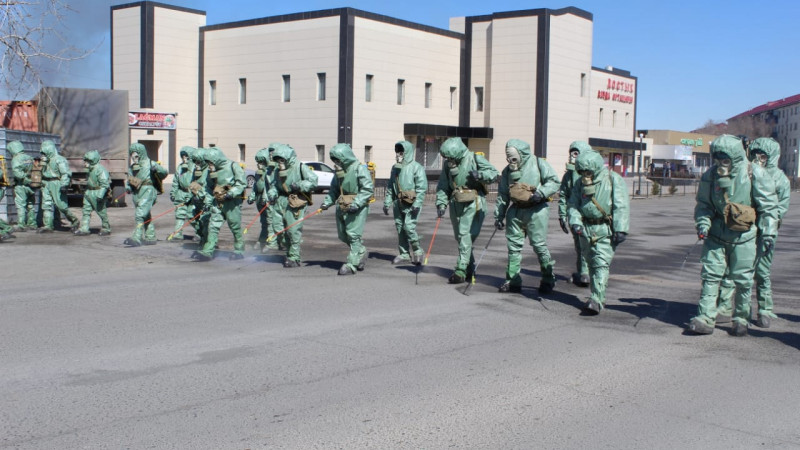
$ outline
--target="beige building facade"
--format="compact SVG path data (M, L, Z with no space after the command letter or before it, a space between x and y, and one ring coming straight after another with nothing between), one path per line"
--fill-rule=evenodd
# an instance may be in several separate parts
M148 1L112 6L112 88L129 90L131 109L177 114L175 130L132 129L132 141L142 141L173 168L179 146L219 146L230 159L254 166L254 154L272 142L292 144L301 160L329 161L328 150L338 142L350 143L361 162L375 162L377 178L387 178L394 160L394 142L406 139L417 147L417 158L432 174L440 171L439 146L449 137L460 136L472 150L482 152L500 169L505 166L504 145L511 138L525 139L538 156L546 158L559 172L567 159L569 142L586 139L613 163L615 155L622 155L628 165L639 145L634 141L637 79L624 70L592 68L592 14L576 8L526 10L450 19L450 31L349 8L300 13L206 26L205 12Z

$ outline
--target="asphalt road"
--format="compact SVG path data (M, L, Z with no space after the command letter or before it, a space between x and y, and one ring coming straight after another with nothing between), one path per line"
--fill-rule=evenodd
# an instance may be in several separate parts
M800 310L797 250L800 239L800 201L796 195L777 244L773 274L777 319L770 329L751 328L749 337L732 337L726 324L709 336L685 335L683 326L694 313L700 288L699 245L694 248L693 197L633 200L631 237L619 247L612 269L606 310L598 317L582 316L580 308L589 291L567 283L574 266L571 238L561 232L552 207L549 246L557 261L558 286L552 295L538 296L539 266L529 246L525 249L523 294L498 294L507 255L502 234L495 235L478 270L477 283L468 294L446 282L455 262L455 243L449 223L443 220L426 268L417 275L411 266L391 266L396 249L393 222L374 204L364 236L370 253L366 270L353 277L336 276L347 250L337 239L331 210L306 221L303 268L283 269L281 254L257 255L250 249L243 261L229 261L230 233L224 229L218 258L206 264L189 259L195 244L163 242L173 222L169 214L158 220L159 245L127 249L122 243L132 229L132 207L111 209L113 236L97 237L98 219L93 217L93 236L19 234L15 242L0 244L3 280L0 289L0 448L38 449L173 448L187 449L440 448L800 448ZM434 208L427 204L419 225L427 249L435 223ZM475 247L482 251L493 229L489 219ZM154 209L156 214L172 207L163 195ZM253 206L245 206L245 224L254 216ZM245 237L253 240L258 224Z

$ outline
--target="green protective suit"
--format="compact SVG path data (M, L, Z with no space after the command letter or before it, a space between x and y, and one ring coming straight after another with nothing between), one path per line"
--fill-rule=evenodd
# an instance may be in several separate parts
M9 223L4 220L0 219L0 242L4 241L12 235L13 227L11 227ZM5 196L5 192L6 186L10 180L6 180L4 171L0 171L0 200Z
M339 271L339 275L355 274L357 270L364 270L367 251L362 239L363 231L369 211L369 203L374 191L371 175L367 167L361 164L355 156L349 144L338 143L330 151L330 158L338 167L330 188L321 206L323 210L337 203L336 216L336 221L338 236L341 241L349 246L350 250L346 262Z
M523 248L526 236L538 259L542 276L540 289L552 290L556 282L553 270L554 262L546 244L549 216L548 200L559 190L559 182L556 172L548 163L532 154L528 143L517 139L512 139L507 142L506 147L516 149L521 159L516 169L510 164L503 169L499 182L497 199L494 216L496 222L505 222L505 232L508 250L508 261L505 281L515 290L523 285L520 274ZM543 198L540 202L530 201L530 195L537 190ZM517 200L511 197L510 190L513 185L515 191L520 188L524 195L517 195ZM523 196L528 197L527 201L522 200Z
M420 238L417 232L417 223L420 210L423 205L428 183L424 167L415 160L415 149L409 141L401 141L395 144L395 152L402 151L402 161L395 164L391 171L384 201L384 207L392 209L394 221L398 235L398 262L403 261L421 262L423 252L420 245Z
M75 233L80 235L89 234L89 229L91 214L94 210L101 219L101 235L106 235L110 234L111 230L106 209L108 199L107 197L111 184L109 173L100 163L100 153L96 150L88 151L84 156L84 160L87 165L88 172L86 189L83 196L83 202L81 224L79 230Z
M583 151L578 157L575 165L578 172L586 171L591 173L591 184L586 184L588 179L581 177L575 184L568 202L568 219L571 227L577 226L581 227L580 238L580 246L584 257L589 265L591 296L587 306L591 309L597 307L596 313L605 307L605 293L608 281L610 267L618 242L614 238L614 233L622 233L623 238L629 231L629 199L626 184L620 175L607 169L601 155L594 151ZM593 187L594 193L589 192Z
M498 176L498 171L485 158L470 151L459 137L446 139L440 149L440 155L446 159L437 185L436 204L438 210L450 206L450 218L455 238L458 244L458 256L451 282L460 282L473 277L475 262L472 245L479 235L487 210L486 196L487 190L486 185L492 183ZM466 202L459 202L454 195L458 191L476 190L477 199ZM474 177L472 172L477 172L477 178Z
M280 214L279 232L305 217L307 206L311 204L312 192L317 188L318 178L313 170L298 160L295 151L290 145L278 144L273 153L273 158L280 158L285 161L285 166L275 168L269 181L268 198L274 199L274 207ZM286 249L286 259L283 267L296 267L300 266L303 221L284 232Z
M243 193L246 187L246 182L244 171L239 164L228 159L219 148L210 148L203 151L203 157L208 165L213 165L215 170L209 173L206 191L202 193L204 203L210 212L206 239L198 253L205 259L209 259L213 257L218 240L218 235L223 223L227 222L234 239L233 254L232 259L241 259L244 251L244 242L241 221L241 207ZM227 194L224 199L215 197L214 192L218 187L225 190Z
M282 213L271 202L266 211L269 221L269 236L274 235L283 229L283 222ZM266 176L267 180L271 180L274 174L277 170L277 165L273 160L274 151L280 144L276 142L268 144L269 156L266 172ZM267 248L272 250L277 249L282 250L286 250L287 246L286 242L288 237L285 233L281 233L273 240L267 243Z
M42 171L43 183L42 194L43 226L42 231L51 231L54 229L53 206L70 221L72 227L77 229L79 222L77 218L69 211L65 189L69 186L72 175L66 159L57 153L55 144L49 140L42 141L40 153L47 159Z
M178 166L175 172L170 192L170 198L175 206L175 221L173 233L169 236L168 240L179 242L183 240L183 230L186 224L186 221L191 219L194 215L193 211L194 209L191 203L192 194L188 188L192 181L195 165L190 156L195 152L195 148L189 146L185 146L180 149L180 156L182 161Z
M256 153L255 158L258 168L255 175L255 181L251 191L248 197L248 203L255 203L259 215L259 219L261 227L256 243L256 249L260 251L266 248L273 249L277 249L277 245L273 242L267 243L267 239L273 231L272 227L273 217L272 205L269 199L268 192L270 185L269 178L272 172L268 170L271 158L269 148L265 148L260 150Z
M167 175L167 171L159 164L150 160L143 144L139 143L132 143L129 149L129 155L133 158L128 170L128 180L125 188L132 193L135 207L134 216L136 225L130 238L125 240L125 244L136 246L144 244L150 245L155 244L157 240L154 222L151 215L152 206L156 203L158 192L154 184L154 177L161 181ZM131 184L132 179L138 179L138 187Z
M191 222L196 234L196 237L199 241L199 247L202 248L206 241L208 233L208 224L210 215L211 197L205 194L211 194L208 181L209 173L208 165L204 159L207 149L202 148L198 148L190 155L194 168L192 175L192 181L190 184L190 191L192 194L191 203L192 207L191 211L193 220ZM191 186L199 186L197 192L193 191Z
M762 153L767 156L767 160L763 167L774 183L777 203L776 215L778 220L774 243L776 243L781 222L789 207L791 186L788 178L778 167L778 161L780 157L780 144L772 138L756 138L749 146L751 161L756 164L756 153ZM774 248L764 249L762 235L759 231L757 239L757 249L754 278L758 305L758 316L778 317L773 312L773 303L770 274L774 251ZM717 311L718 315L732 316L732 301L735 290L735 285L728 275L723 280L721 285L719 305Z
M26 228L32 229L36 229L36 215L34 210L36 198L36 190L31 185L31 173L34 165L34 161L32 157L24 152L23 144L19 141L13 141L7 144L7 150L11 154L12 158L11 166L14 180L14 185L15 203L18 215L17 226L17 231L22 231Z
M577 172L573 161L566 164L566 171L562 177L559 192L558 209L559 219L566 224L570 223L567 216L568 210L568 203L574 186L581 177ZM573 275L573 282L580 282L581 278L588 279L588 265L580 246L581 241L580 236L569 230L573 238L573 243L576 254L576 271ZM577 151L579 154L588 151L593 151L590 145L584 141L573 141L569 147L569 152Z
M717 316L717 302L722 278L727 275L735 286L733 319L741 329L746 330L750 315L750 302L755 260L757 251L756 238L775 240L779 211L774 181L766 170L748 162L740 139L734 136L722 135L710 143L710 150L713 158L728 157L732 163L729 175L720 175L721 168L714 166L702 175L696 196L695 225L699 234L706 236L701 257L702 269L701 274L702 286L697 315L691 321L688 329L705 334L712 332ZM728 201L753 207L757 215L756 224L746 231L734 231L726 226L723 212Z

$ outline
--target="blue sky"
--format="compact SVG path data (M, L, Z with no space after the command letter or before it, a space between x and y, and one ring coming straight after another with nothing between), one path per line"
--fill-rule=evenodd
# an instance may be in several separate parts
M574 6L590 12L594 15L593 65L599 67L612 66L629 71L639 79L637 128L688 130L701 127L708 119L721 121L761 104L800 93L800 2L793 0L758 2L740 0L726 1L697 0L655 1L614 0L532 1L503 0L485 1L434 1L406 0L401 2L304 0L281 2L266 0L175 0L162 2L206 11L207 23L212 24L290 13L342 7L351 7L437 27L448 29L450 17L476 15L512 10ZM68 76L55 76L50 84L105 88L109 87L109 7L126 1L90 0L73 0L68 2L77 12L70 15L69 32L75 44L98 49L91 57L70 67Z

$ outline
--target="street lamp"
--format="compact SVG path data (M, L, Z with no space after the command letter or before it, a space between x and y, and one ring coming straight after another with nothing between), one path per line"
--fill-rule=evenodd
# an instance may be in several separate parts
M642 175L641 171L643 162L643 139L644 133L640 132L639 134L640 140L640 152L638 162L638 169L639 187L637 191L636 190L636 195L641 195Z

